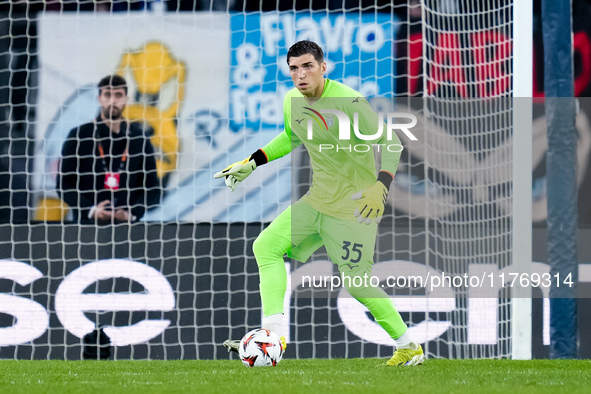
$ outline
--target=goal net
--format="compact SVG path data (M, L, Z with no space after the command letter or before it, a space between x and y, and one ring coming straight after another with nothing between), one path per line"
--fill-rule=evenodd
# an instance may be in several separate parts
M2 173L11 177L2 190L3 223L0 227L0 358L43 359L82 359L88 334L101 327L110 338L112 359L231 359L221 344L227 338L237 339L262 323L257 270L251 247L258 234L310 185L310 164L303 150L259 168L232 193L212 174L254 152L283 130L283 96L293 86L286 63L287 49L296 41L306 39L319 43L326 53L327 77L344 83L367 97L376 111L405 112L417 117L416 142L403 138L404 150L378 234L374 273L385 283L386 277L493 275L512 264L512 185L513 5L511 0L374 2L328 1L323 3L194 0L180 1L45 2L41 5L8 4L0 6L1 75L0 120L12 137L2 153ZM100 113L98 81L112 73L126 78L129 101L122 115L136 124L153 147L159 191L157 203L140 202L147 210L137 222L102 225L76 223L84 212L66 204L60 184L64 146L70 131L94 120ZM428 357L510 357L512 349L510 292L473 293L469 282L434 288L408 281L386 287L417 341L423 343ZM343 288L305 288L304 276L339 274L322 249L305 264L285 259L288 276L284 324L289 343L286 357L390 357L394 344L359 303L345 296ZM79 164L85 157L73 155Z
M454 287L457 296L455 310L448 313L453 327L447 332L447 340L441 339L438 345L447 347L452 357L503 357L511 354L511 330L510 293L492 288L491 283L480 283L473 274L486 271L486 267L495 267L491 271L502 270L512 264L512 112L512 40L513 14L511 1L479 2L440 2L426 0L424 16L425 111L424 158L421 164L424 168L428 237L428 265L453 275L468 275L467 280Z

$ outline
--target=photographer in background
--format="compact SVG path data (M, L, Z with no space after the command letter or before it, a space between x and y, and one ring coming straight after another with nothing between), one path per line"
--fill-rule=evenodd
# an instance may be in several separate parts
M110 223L133 222L139 220L149 208L159 204L161 197L161 187L157 176L154 150L149 139L145 137L139 124L130 122L123 118L123 113L127 100L127 85L125 79L117 75L111 75L103 78L98 84L99 92L98 99L102 112L92 121L71 130L62 148L60 169L57 181L57 193L73 209L75 221L82 223Z

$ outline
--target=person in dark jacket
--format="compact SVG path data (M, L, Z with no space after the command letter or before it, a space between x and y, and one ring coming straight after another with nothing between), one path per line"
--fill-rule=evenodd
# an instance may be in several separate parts
M99 92L98 100L101 108L100 114L92 121L71 130L62 148L60 169L57 181L57 192L73 211L75 221L82 223L109 223L132 222L139 220L148 208L155 206L160 202L161 190L156 168L154 149L150 141L144 134L140 124L127 121L122 115L127 101L127 85L125 79L117 75L105 76L98 84Z

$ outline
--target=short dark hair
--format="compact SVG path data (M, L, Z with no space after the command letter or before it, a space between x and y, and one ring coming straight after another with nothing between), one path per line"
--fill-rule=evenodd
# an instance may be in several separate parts
M291 57L298 57L307 54L311 54L319 64L323 63L324 54L322 49L319 45L314 42L305 40L294 43L290 48L287 54L287 61L288 65Z
M101 79L98 84L99 91L99 95L101 94L101 90L105 87L116 88L124 88L126 96L127 95L128 89L126 81L124 78L118 75L108 75Z

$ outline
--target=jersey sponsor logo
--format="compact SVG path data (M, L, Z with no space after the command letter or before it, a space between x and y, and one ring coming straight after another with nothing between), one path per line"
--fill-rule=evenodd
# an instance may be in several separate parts
M328 132L328 125L326 119L317 111L309 107L305 107L303 108L310 111L314 114L312 114L308 112L304 112L304 114L310 116L311 118L312 119L308 119L307 127L308 133L308 139L311 140L313 126L312 121L313 118L322 129L323 125L324 127Z

